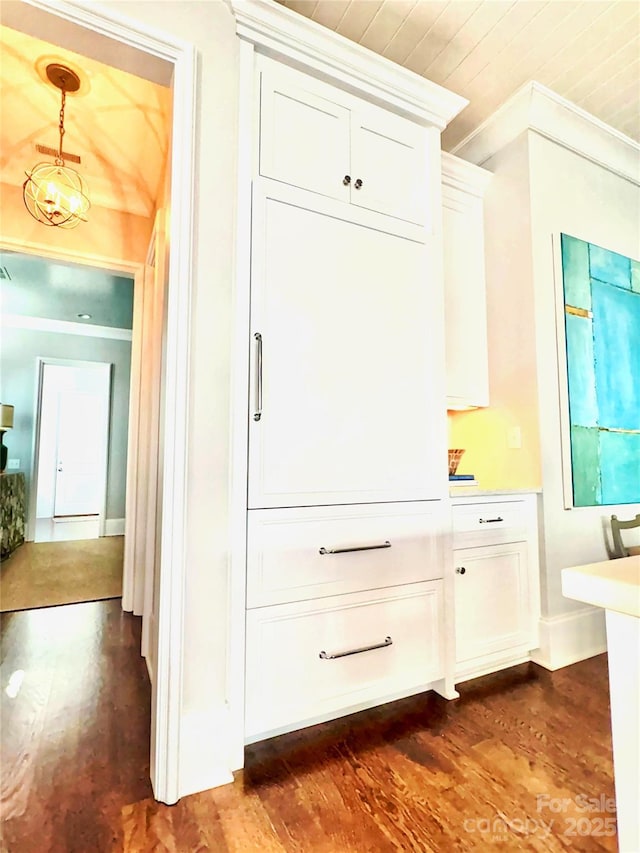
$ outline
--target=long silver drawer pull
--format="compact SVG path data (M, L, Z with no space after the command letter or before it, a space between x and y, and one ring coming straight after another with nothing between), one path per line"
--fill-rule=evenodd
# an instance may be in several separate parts
M495 518L487 518L489 519L480 518L479 521L480 524L489 523L501 522L505 520L501 517L499 516Z
M367 646L333 654L329 654L324 650L319 653L319 658L323 660L333 660L347 656L358 654L369 651L384 648L393 644L392 637L387 636L382 643Z
M318 551L322 555L328 555L346 553L361 551L391 548L391 544L387 539L384 543L378 544L359 546L329 549L322 547Z
M259 332L253 335L257 345L256 362L256 410L253 416L254 420L258 422L261 418L262 412L262 383L263 385L262 372L263 367L262 358L262 336Z

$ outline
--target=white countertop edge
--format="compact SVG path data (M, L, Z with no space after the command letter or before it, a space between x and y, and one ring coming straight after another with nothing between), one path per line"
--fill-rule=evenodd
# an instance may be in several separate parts
M452 499L462 498L487 497L511 496L541 494L542 489L481 489L476 486L469 487L459 486L449 486L449 494Z
M640 618L640 555L625 558L605 561L563 569L561 575L563 595L568 598L621 613Z

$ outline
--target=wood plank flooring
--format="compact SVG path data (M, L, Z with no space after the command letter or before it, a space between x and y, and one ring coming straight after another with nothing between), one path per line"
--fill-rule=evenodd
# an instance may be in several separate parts
M146 851L240 853L373 853L484 850L615 851L612 766L606 655L551 673L529 663L461 686L461 699L450 703L430 693L248 747L245 768L231 785L185 798L172 808L153 801L148 780L149 685L139 652L139 620L120 611L117 600L12 614L3 621L2 691L15 671L24 670L24 680L15 700L2 693L4 853L142 853Z

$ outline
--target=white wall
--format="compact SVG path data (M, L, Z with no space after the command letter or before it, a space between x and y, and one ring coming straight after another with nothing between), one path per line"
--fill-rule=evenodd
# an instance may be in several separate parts
M612 512L628 519L640 511L640 505L589 507L564 510L563 498L558 393L558 362L555 343L554 262L551 242L552 236L563 232L634 258L640 258L640 187L595 163L534 132L529 132L533 272L536 304L537 365L539 385L539 413L543 482L544 540L542 553L545 595L543 615L552 618L579 608L580 604L562 597L560 572L563 567L607 559L604 533Z

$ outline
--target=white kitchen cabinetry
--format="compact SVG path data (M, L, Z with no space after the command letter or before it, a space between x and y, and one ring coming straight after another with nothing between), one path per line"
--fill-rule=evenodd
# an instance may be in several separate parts
M425 225L429 209L428 194L426 136L422 127L305 74L264 59L261 63L261 98L260 121L261 142L259 166L260 175L296 186L419 225Z
M246 737L249 742L285 729L313 723L380 701L428 688L434 680L442 678L444 673L442 626L442 580L426 583L417 583L374 592L357 593L251 610L247 616L247 636Z
M238 242L237 348L234 414L233 519L236 546L231 557L232 631L229 676L235 770L242 762L237 740L244 743L430 688L453 698L453 630L446 608L452 600L453 577L445 549L448 533L443 291L440 230L440 130L464 106L461 98L344 40L274 3L231 1L241 39L240 182Z
M445 294L447 402L448 409L461 409L489 405L487 320L484 245L483 196L491 176L489 172L444 152L442 158L443 232Z
M456 677L459 681L509 666L528 659L530 651L538 646L539 598L536 495L516 495L507 497L455 499L452 507L455 589Z
M249 506L255 508L424 499L442 497L440 449L431 437L439 419L437 368L442 359L424 336L438 287L429 273L429 246L404 237L342 218L327 200L288 187L271 184L254 192L254 226L251 319L253 408L250 421Z

